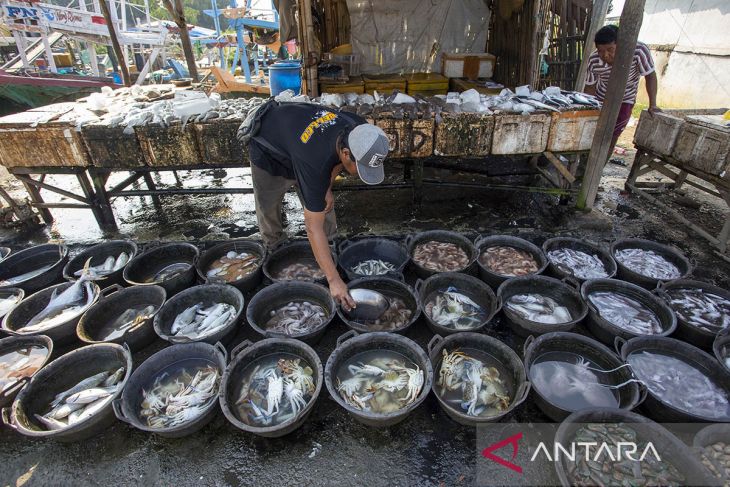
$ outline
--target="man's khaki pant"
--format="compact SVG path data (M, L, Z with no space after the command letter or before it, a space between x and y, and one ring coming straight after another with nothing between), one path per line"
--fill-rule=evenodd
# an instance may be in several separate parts
M279 176L274 176L253 164L251 165L256 213L260 233L267 248L272 248L277 244L287 238L284 232L281 217L283 198L286 192L296 185L296 181ZM329 240L333 240L337 232L336 216L334 210L326 214L324 230ZM303 208L304 204L298 186L296 190Z

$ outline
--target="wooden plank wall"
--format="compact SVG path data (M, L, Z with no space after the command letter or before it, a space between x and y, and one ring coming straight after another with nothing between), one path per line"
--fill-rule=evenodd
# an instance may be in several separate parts
M548 26L550 37L550 43L545 60L549 67L547 75L540 77L539 87L551 86L559 86L564 89L573 89L585 47L585 37L589 27L592 2L580 0L554 0L548 18Z

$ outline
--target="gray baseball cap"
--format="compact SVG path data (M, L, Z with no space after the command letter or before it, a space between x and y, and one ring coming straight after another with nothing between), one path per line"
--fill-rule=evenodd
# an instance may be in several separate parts
M357 164L358 173L363 182L370 185L374 185L382 183L384 179L384 173L383 162L389 151L389 141L384 131L379 127L369 124L363 124L355 127L350 133L348 137L348 144L351 152Z

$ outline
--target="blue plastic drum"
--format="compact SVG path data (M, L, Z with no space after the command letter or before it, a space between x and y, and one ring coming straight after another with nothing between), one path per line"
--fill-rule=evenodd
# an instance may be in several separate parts
M288 89L294 90L295 94L299 94L301 89L301 66L299 62L285 61L279 61L269 67L271 96L275 96Z

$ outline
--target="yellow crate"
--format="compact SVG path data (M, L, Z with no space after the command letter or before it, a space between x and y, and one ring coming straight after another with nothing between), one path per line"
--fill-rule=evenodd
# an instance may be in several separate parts
M497 95L501 92L502 88L487 88L484 84L486 80L471 81L463 78L451 78L449 84L450 91L461 92L471 89L476 89L479 93L489 95Z
M357 76L355 77L350 77L348 83L329 83L325 82L319 83L319 93L352 93L363 94L365 91L365 84L361 76Z
M366 93L373 94L374 90L380 93L389 93L394 90L398 90L405 93L407 85L406 79L402 76L395 74L373 75L365 74L363 78L365 84L364 89Z
M420 94L426 96L431 96L439 94L447 94L449 87L449 79L437 73L415 73L405 76L407 83L407 94L412 95Z

